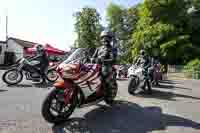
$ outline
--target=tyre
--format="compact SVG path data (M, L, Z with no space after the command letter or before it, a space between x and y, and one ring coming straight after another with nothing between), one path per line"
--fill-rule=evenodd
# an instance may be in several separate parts
M5 83L9 85L15 85L19 83L23 80L23 73L22 72L17 70L18 69L11 69L9 70L8 70L4 73L2 78Z
M128 90L129 94L135 94L136 88L137 90L136 83L136 78L135 77L131 77L129 80L128 86Z
M157 79L155 82L156 87L157 86L159 86L159 81Z
M117 96L118 89L118 85L116 81L113 83L113 87L111 90L110 88L104 99L105 103L111 106L113 105L115 97Z
M48 70L47 75L47 80L50 82L55 82L59 77L59 76L56 70L54 69L50 69L52 70Z
M76 107L76 106L78 102L78 95L77 91L74 91L73 95L72 93L72 98L70 100L70 104L68 105L64 105L64 101L61 96L65 97L64 96L64 92L61 93L60 90L56 89L53 89L46 97L42 104L42 108L41 113L43 117L46 121L50 123L59 124L63 122L67 121L67 120L73 112ZM54 106L52 105L53 103L54 101Z

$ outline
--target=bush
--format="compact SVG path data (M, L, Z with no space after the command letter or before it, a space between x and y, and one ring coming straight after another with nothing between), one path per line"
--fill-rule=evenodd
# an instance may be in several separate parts
M199 79L200 79L200 59L193 59L195 60L191 60L191 61L187 63L188 64L184 66L184 71L188 77L193 77Z
M189 70L187 69L191 70L195 70L198 69L199 71L200 67L200 59L195 59L191 61L183 68Z

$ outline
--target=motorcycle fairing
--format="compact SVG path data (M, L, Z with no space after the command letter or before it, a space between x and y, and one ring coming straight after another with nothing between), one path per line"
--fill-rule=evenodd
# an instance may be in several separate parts
M80 78L76 80L73 81L81 88L85 98L87 98L93 94L93 93L98 92L100 92L97 90L101 89L100 71L100 66L97 64L83 64L82 66L81 64L80 73Z

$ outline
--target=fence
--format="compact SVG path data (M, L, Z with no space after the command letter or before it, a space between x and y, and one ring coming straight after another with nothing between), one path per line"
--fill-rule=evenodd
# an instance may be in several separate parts
M191 79L200 79L200 68L190 69L184 69L184 66L180 65L169 65L168 68L168 77L174 78L178 78Z

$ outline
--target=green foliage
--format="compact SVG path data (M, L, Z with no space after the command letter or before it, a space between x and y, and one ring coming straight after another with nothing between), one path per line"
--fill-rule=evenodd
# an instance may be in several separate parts
M187 51L185 50L192 47L190 39L190 34L189 18L187 15L187 3L182 0L145 0L139 10L139 20L137 23L137 27L135 31L132 36L133 48L132 52L133 56L137 56L141 48L143 48L147 51L149 55L154 56L160 56L160 59L163 59L169 63L173 64L183 62L188 59Z
M109 23L109 26L113 32L120 32L122 29L123 20L123 16L124 12L123 13L123 8L118 5L111 3L107 8L107 19Z
M76 41L75 42L75 47L90 48L96 47L96 46L100 45L100 33L102 29L102 26L100 24L100 16L98 12L97 12L95 8L85 7L80 11L75 13L75 15L74 15L76 23L75 24L75 32L77 33L78 37Z
M200 10L192 10L194 11L190 12L189 17L190 15L191 30L192 28L191 37L191 41L193 45L193 51L192 49L193 57L193 58L198 57L200 56L200 36L199 38L200 34Z
M107 11L107 19L109 23L109 28L115 33L119 48L120 56L121 63L127 63L132 61L131 54L131 36L133 31L134 31L136 23L138 18L137 15L138 11L137 10L137 6L128 8L127 9L115 4L112 3L108 6Z
M196 70L200 70L200 59L193 59L195 60L191 60L191 61L187 63L188 64L184 66L184 69L187 70L192 70L192 71Z
M126 8L116 4L112 3L108 6L106 10L108 23L110 29L115 33L117 42L116 46L118 46L119 50L120 59L120 63L132 63L134 57L137 57L140 49L144 48L150 56L157 56L166 63L173 64L185 64L190 60L200 56L200 0L143 0L145 1L135 6ZM102 27L100 24L100 16L96 9L88 7L84 7L80 12L78 12L74 15L76 21L75 26L75 30L78 36L76 41L74 47L95 47L100 45L100 32L102 31ZM196 11L194 12L188 13L188 10L190 7L194 7Z
M186 63L188 64L184 66L184 72L188 77L192 77L196 79L200 79L200 59L196 59L192 60L188 63Z
M199 11L195 11L190 14L191 20L192 29L193 35L194 38L192 39L196 39L196 40L192 40L196 42L197 40L198 42L199 43L200 42L199 38L200 32L200 9Z
M184 68L187 69L194 69L192 70L196 69L200 69L200 59L195 59L193 60L192 60L189 62L188 63Z
M197 9L200 9L200 1L198 0L191 0L192 5Z

